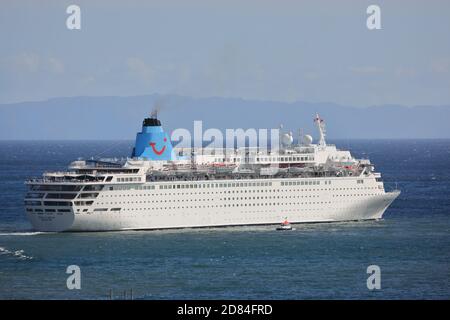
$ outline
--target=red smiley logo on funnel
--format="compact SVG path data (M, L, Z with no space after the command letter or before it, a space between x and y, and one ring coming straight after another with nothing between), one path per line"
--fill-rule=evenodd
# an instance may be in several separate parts
M162 155L164 152L166 148L165 144L162 149L158 151L155 146L156 146L156 143L154 142L150 142L149 144L152 148L153 152L158 155ZM164 138L164 142L168 141L167 140L167 138Z

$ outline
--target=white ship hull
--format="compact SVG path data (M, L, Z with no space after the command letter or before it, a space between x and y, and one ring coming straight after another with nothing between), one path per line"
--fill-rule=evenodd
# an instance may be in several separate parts
M380 219L387 208L399 195L399 191L385 192L382 183L372 177L364 179L364 183L357 183L362 179L356 178L324 178L306 179L262 180L261 186L241 187L242 181L220 181L172 182L130 185L128 189L111 187L106 186L107 191L101 191L92 206L72 206L69 212L58 212L58 207L51 207L54 212L26 212L35 230L52 232L67 231L104 231L209 227L278 224L286 218L292 223L313 223ZM194 187L183 189L163 189L162 184L175 186L182 184ZM318 185L301 185L303 180L307 183L312 181ZM153 189L145 189L148 185L153 185ZM214 184L218 187L207 187ZM260 183L251 181L255 185Z
M25 197L26 214L35 229L41 231L103 231L182 228L277 224L285 220L295 223L331 222L380 219L393 200L399 195L398 191L386 193L380 174L375 172L373 166L368 159L355 159L349 151L337 149L335 145L326 145L324 121L317 115L315 119L319 132L319 144L312 144L312 136L305 135L303 144L293 145L292 134L282 134L282 147L273 149L255 148L238 148L234 149L208 148L173 149L168 135L163 130L156 115L143 120L142 131L137 134L132 156L124 162L113 160L78 160L71 163L69 172L45 172L42 179L32 179L28 181L29 191Z

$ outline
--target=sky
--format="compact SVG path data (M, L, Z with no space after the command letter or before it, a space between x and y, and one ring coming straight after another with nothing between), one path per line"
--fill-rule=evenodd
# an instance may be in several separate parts
M291 102L295 101L328 102L353 106L366 106L392 104L411 106L420 105L450 105L450 1L408 1L348 0L342 1L302 0L224 0L80 1L43 1L6 0L1 3L0 18L0 104L75 96L128 96L158 93L183 95L193 97L234 97L254 100ZM81 30L69 30L66 26L66 7L76 3L81 9ZM366 25L367 7L375 3L381 7L381 30L369 30Z

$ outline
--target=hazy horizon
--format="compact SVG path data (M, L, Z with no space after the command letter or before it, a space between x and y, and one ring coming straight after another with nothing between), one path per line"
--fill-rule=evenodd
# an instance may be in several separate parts
M54 96L46 98L20 101L4 103L0 103L0 107L17 105L21 104L41 102L46 102L54 100L60 100L78 98L131 98L138 97L161 96L161 97L172 96L191 99L209 99L226 98L232 100L239 100L253 102L259 102L264 103L268 102L294 104L298 103L319 104L326 104L356 108L361 108L361 109L374 107L397 106L409 108L422 107L437 107L450 108L450 104L439 104L435 105L425 104L396 104L390 103L375 105L345 105L331 101L318 101L298 100L286 102L287 101L269 99L265 100L239 97L229 97L213 96L197 97L180 94L164 94L153 92L152 93L135 95L85 95L63 96ZM150 110L153 106L148 106Z
M374 139L419 138L450 138L450 127L447 122L450 117L450 106L419 106L409 107L394 105L375 106L363 108L345 106L332 103L284 102L264 101L229 98L194 98L176 95L146 95L123 97L77 97L53 99L35 102L27 102L9 105L0 105L0 140L28 140L30 136L38 140L132 140L140 129L143 119L149 116L154 108L158 108L158 115L165 130L169 132L178 128L186 128L192 132L194 121L202 120L204 129L215 128L221 130L243 128L267 129L278 128L280 124L284 124L284 130L296 132L300 128L313 135L317 134L313 119L317 112L326 121L329 139L355 138Z

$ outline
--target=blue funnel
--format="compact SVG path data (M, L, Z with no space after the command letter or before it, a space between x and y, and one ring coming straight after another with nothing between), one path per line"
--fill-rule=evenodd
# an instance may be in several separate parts
M175 158L172 145L169 136L162 129L160 121L154 117L147 118L143 121L142 132L137 133L135 145L133 150L132 157L143 158L147 160L174 160Z

